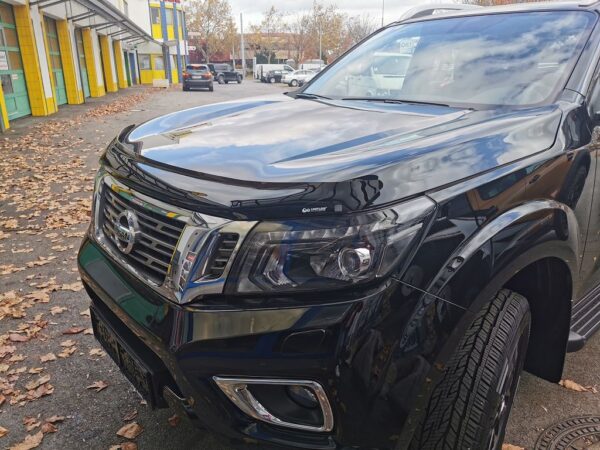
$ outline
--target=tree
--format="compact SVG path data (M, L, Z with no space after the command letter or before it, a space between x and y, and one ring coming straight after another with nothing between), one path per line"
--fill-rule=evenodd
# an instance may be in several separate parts
M346 32L348 45L351 46L359 42L371 34L377 29L377 24L369 14L349 17L346 22Z
M309 15L299 13L289 18L286 24L286 29L290 36L290 50L293 55L296 62L299 63L304 60L305 51L310 42L311 38L310 34L311 28L311 18Z
M326 6L317 0L314 0L312 9L309 14L309 31L310 41L308 47L311 57L319 57L325 61L330 62L342 53L347 47L345 44L345 24L346 16L340 12L336 5L331 5Z
M199 33L201 44L198 49L201 51L207 63L210 62L210 56L218 52L231 50L231 44L236 34L234 21L233 20L230 6L228 0L191 0L187 7L188 26L189 30L195 32Z
M259 24L251 27L252 36L251 37L254 46L258 52L267 55L268 61L270 65L272 56L276 48L279 36L277 35L283 31L283 17L280 11L275 8L274 5L264 13L263 21Z

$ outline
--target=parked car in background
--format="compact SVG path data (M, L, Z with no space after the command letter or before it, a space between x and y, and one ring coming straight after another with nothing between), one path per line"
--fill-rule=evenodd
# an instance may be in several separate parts
M600 5L571 2L487 7L477 14L456 12L390 24L364 40L301 90L192 108L125 128L107 145L95 180L90 225L78 253L81 281L91 299L90 316L96 338L152 408L172 406L208 430L228 436L236 448L427 450L500 450L522 370L554 383L562 379L566 352L579 350L600 327L600 169Z
M284 75L291 72L280 70L271 70L265 74L263 83L264 82L269 83L279 83L281 82Z
M299 65L298 69L301 70L315 70L319 71L326 67L325 62L319 59L311 59L305 61Z
M293 72L295 69L291 66L287 64L256 64L253 69L254 78L265 82L265 76L269 71L274 70L280 70L288 72Z
M316 72L309 70L298 70L293 72L286 72L283 76L281 80L283 83L287 84L291 87L296 87L302 85L313 78L316 74Z
M183 90L188 91L194 88L200 88L207 89L212 92L214 90L213 83L213 75L207 65L203 64L188 64L183 74Z
M217 64L209 63L208 66L216 81L220 84L226 84L230 82L236 82L241 85L243 79L243 75L235 70L231 65L227 64Z

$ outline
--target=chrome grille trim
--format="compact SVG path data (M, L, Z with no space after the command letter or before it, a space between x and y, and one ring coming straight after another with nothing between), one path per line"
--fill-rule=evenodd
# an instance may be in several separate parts
M124 255L124 259L131 259L132 264L140 264L139 270L158 284L162 284L166 278L177 243L186 223L165 216L161 217L156 213L150 212L141 205L127 199L111 189L105 189L103 196L103 215L102 228L105 235L117 246L117 238L115 230L120 215L123 211L130 210L135 212L139 222L140 233L139 238L131 253Z
M246 236L256 224L256 221L235 221L206 215L176 207L131 190L101 169L97 175L96 188L94 194L91 236L111 257L119 265L164 297L176 303L184 304L204 295L222 293L234 260ZM114 235L114 217L129 200L134 207L130 208L138 217L138 223L144 231L129 254L122 253L115 244ZM192 250L206 252L201 259L202 264L199 269L200 277L184 287L178 286L185 256ZM214 256L221 259L219 270L212 272L210 263ZM238 235L237 243L233 244L227 237ZM227 253L230 257L226 262L220 257ZM104 199L111 195L111 203ZM122 192L127 195L127 199L117 192ZM228 242L225 247L220 245L224 242ZM149 261L152 268L148 269Z

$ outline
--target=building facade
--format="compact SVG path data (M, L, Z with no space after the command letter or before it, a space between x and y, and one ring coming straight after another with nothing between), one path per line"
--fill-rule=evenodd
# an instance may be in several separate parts
M173 83L178 83L187 58L185 14L182 4L177 2L137 0L0 0L0 124L2 129L9 129L11 121L27 115L46 116L55 113L63 105L84 103L88 97L99 97L136 84L152 84L159 80L167 80Z

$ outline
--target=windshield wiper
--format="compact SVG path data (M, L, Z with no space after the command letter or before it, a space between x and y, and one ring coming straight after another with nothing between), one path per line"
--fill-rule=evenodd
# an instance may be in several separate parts
M300 93L295 93L295 98L308 99L322 99L331 100L331 98L324 96L316 94L307 93L299 92Z
M408 100L396 99L385 98L369 97L347 97L340 100L347 101L367 101L380 102L392 104L417 104L437 106L446 107L452 107L447 104L425 101Z

